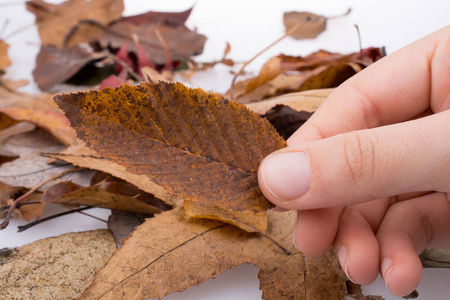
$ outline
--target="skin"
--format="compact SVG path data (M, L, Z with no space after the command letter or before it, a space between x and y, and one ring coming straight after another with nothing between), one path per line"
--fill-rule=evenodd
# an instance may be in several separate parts
M348 80L333 92L314 115L288 141L288 147L270 155L261 163L258 175L259 184L265 196L277 206L277 210L298 210L298 216L294 230L294 243L299 250L310 256L320 256L330 247L334 248L343 269L351 280L362 285L369 284L375 280L378 273L382 275L390 292L397 296L404 296L412 292L421 281L422 267L418 254L424 248L450 248L450 25L440 30L382 59Z

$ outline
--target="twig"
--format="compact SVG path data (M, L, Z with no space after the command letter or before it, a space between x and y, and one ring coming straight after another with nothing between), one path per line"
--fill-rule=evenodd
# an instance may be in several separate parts
M329 17L326 17L326 19L334 19L344 17L350 14L352 10L351 8L348 8L346 12L343 14L333 16Z
M157 27L155 30L155 33L159 41L160 42L165 54L165 64L164 68L167 70L172 70L173 68L172 60L170 55L170 51L168 46L161 33L159 29Z
M125 62L115 55L115 54L112 53L110 54L114 61L121 65L123 68L127 70L129 74L135 78L136 80L140 81L144 81L144 78L143 78L138 74Z
M294 32L303 26L312 19L308 15L308 17L301 21L284 34L284 35L275 41L258 53L252 58L244 64L241 68L235 75L233 78L231 85L230 92L231 99L235 99L234 98L233 92L235 83L237 77L241 75L245 67L255 60L258 57L269 49Z
M6 20L5 20L2 27L0 31L0 40L3 40L3 36L9 23L9 19L8 19Z
M34 22L33 24L29 24L19 28L13 31L6 36L5 36L4 40L7 40L15 35L16 35L31 28L35 27L35 26Z
M23 203L17 205L16 208L20 208L22 206L36 204L42 204L42 202L38 201L32 201ZM11 206L12 205L8 205L0 207L0 211L9 210L9 209Z
M362 44L360 32L359 27L357 24L354 24L354 25L356 29L359 43L359 47L360 51L359 58L362 58L363 57L362 48L363 50L362 45Z
M69 173L80 171L83 168L75 167L77 168L72 168L65 171L61 173L48 178L35 186L26 193L15 200L10 207L4 220L0 225L0 230L4 229L9 225L9 221L11 217L13 210L30 195L36 191L41 187L51 181L61 177Z
M101 221L105 223L107 223L109 222L105 220L96 216L83 212L79 211L79 213L84 215L95 219Z
M18 226L18 232L22 232L34 226L46 221L63 216L69 214L77 212L80 212L84 210L90 209L93 207L85 207L81 208L60 213L47 217L40 219L22 226Z

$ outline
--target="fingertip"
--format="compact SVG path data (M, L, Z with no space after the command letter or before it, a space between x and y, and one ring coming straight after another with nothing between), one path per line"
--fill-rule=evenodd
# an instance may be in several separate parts
M338 207L330 208L311 210L299 211L298 213L296 222L294 228L294 246L305 255L313 257L317 257L322 255L328 251L334 241L337 230L339 217L342 210L339 206Z
M398 257L396 258L384 257L381 264L381 272L387 288L394 295L400 297L410 294L417 288L422 278L423 270L420 260L417 255L402 255L401 259Z

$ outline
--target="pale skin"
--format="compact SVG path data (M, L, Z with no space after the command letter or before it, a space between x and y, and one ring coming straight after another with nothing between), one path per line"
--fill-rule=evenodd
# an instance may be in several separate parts
M298 210L298 216L294 229L294 243L299 250L310 256L321 256L332 246L335 251L343 269L353 282L364 285L372 283L380 272L392 295L403 296L413 292L421 280L423 270L418 254L425 248L450 248L450 25L380 60L345 82L330 95L320 108L288 141L288 147L270 155L262 162L258 174L259 184L265 196L280 209Z

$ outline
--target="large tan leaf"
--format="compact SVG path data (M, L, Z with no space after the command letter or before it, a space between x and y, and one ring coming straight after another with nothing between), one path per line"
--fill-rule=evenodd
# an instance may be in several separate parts
M58 96L54 98L69 119L79 138L83 140L102 157L125 167L127 171L139 175L145 175L154 183L165 188L169 193L185 199L185 207L188 214L192 216L215 218L229 222L249 231L263 231L268 224L264 212L272 206L263 196L258 186L256 173L261 160L270 153L284 147L286 143L268 122L250 111L243 105L229 101L217 94L209 94L200 89L189 89L181 84L160 82L156 84L142 84L138 86L123 85L121 88Z
M278 213L269 212L270 224L267 233L293 252L289 256L271 242L259 234L246 232L227 224L217 221L201 219L187 219L181 208L175 208L174 210L162 213L146 221L138 227L98 274L91 285L80 299L130 299L161 298L169 294L201 283L243 263L253 263L260 268L259 277L264 299L272 300L305 299L343 299L346 291L346 278L332 252L318 258L305 257L292 246L292 230L296 212Z
M43 239L16 249L0 249L0 299L75 299L83 292L93 279L95 274L105 263L115 250L115 244L109 230L98 230L86 232L65 234L57 237Z
M104 25L120 18L124 7L123 0L97 0L93 1L81 0L68 0L58 5L48 3L42 0L26 1L26 8L36 15L36 24L38 28L42 43L45 45L53 45L58 47L62 47L66 36L70 33L80 20L93 20ZM69 41L68 46L72 46L84 42L90 42L93 37L101 31L99 28L84 24L80 25L76 33Z

